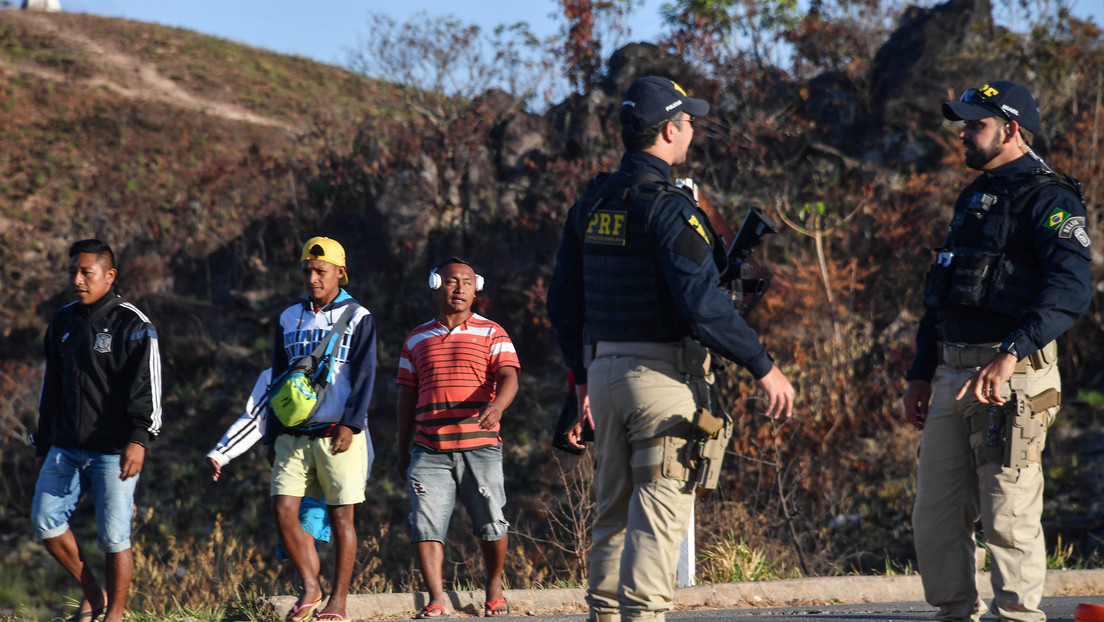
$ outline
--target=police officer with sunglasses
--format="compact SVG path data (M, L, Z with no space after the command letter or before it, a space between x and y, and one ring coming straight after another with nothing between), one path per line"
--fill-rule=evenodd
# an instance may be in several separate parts
M913 522L915 544L926 600L939 609L939 620L977 620L986 610L975 583L975 523L980 520L992 570L993 609L1002 621L1035 622L1046 620L1039 606L1044 584L1046 554L1041 522L1043 479L1040 462L1047 429L1058 411L1060 388L1055 340L1075 322L1088 307L1091 297L1089 237L1079 183L1054 173L1030 147L1041 120L1037 105L1024 85L997 80L965 92L958 101L942 104L944 118L963 122L958 134L967 166L981 173L957 198L946 240L926 278L924 302L926 310L918 328L915 359L907 375L908 385L904 398L906 417L922 431Z
M548 315L575 380L581 417L592 411L596 440L594 490L598 509L588 556L590 621L595 622L662 622L674 603L674 585L680 544L687 532L697 486L707 466L694 454L692 442L718 412L708 400L713 379L710 350L747 368L766 395L766 414L778 418L792 416L795 390L718 285L724 268L724 247L692 193L668 183L673 168L685 163L694 133L694 119L710 112L707 101L690 97L676 82L660 76L637 78L624 94L620 117L625 152L618 171L599 174L588 186L567 217L547 298Z

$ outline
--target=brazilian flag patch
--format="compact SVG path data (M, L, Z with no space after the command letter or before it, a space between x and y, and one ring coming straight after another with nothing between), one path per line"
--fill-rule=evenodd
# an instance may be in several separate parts
M1053 229L1057 229L1070 217L1069 213L1059 208L1056 208L1047 219L1047 227Z

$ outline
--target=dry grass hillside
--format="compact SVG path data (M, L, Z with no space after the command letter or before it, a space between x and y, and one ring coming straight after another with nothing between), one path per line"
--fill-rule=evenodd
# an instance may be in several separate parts
M20 295L6 298L0 329L16 355L28 334L40 333L48 316L28 317L26 311L61 290L62 276L56 269L69 240L92 233L117 242L121 255L135 262L125 282L131 295L172 292L171 277L163 266L177 255L201 258L239 236L252 223L287 209L301 192L290 169L311 166L320 148L351 133L353 125L370 115L389 115L388 89L339 69L299 58L286 57L181 30L77 14L48 14L10 10L0 12L0 78L4 101L0 113L0 229L4 236L3 287Z

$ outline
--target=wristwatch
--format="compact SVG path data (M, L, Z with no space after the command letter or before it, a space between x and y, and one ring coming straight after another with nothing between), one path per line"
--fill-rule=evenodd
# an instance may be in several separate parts
M998 349L999 352L1011 354L1018 362L1019 356L1017 351L1015 342L1011 340L1007 340L1000 345Z

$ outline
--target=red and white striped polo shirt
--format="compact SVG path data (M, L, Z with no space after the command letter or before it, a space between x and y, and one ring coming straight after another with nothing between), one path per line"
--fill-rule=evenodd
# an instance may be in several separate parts
M436 319L419 326L407 337L400 359L397 384L417 387L416 426L414 442L436 452L464 451L499 444L499 424L489 430L481 430L478 424L479 413L495 396L496 372L503 367L521 368L515 349L507 333L497 323L474 313L469 319L450 331Z

